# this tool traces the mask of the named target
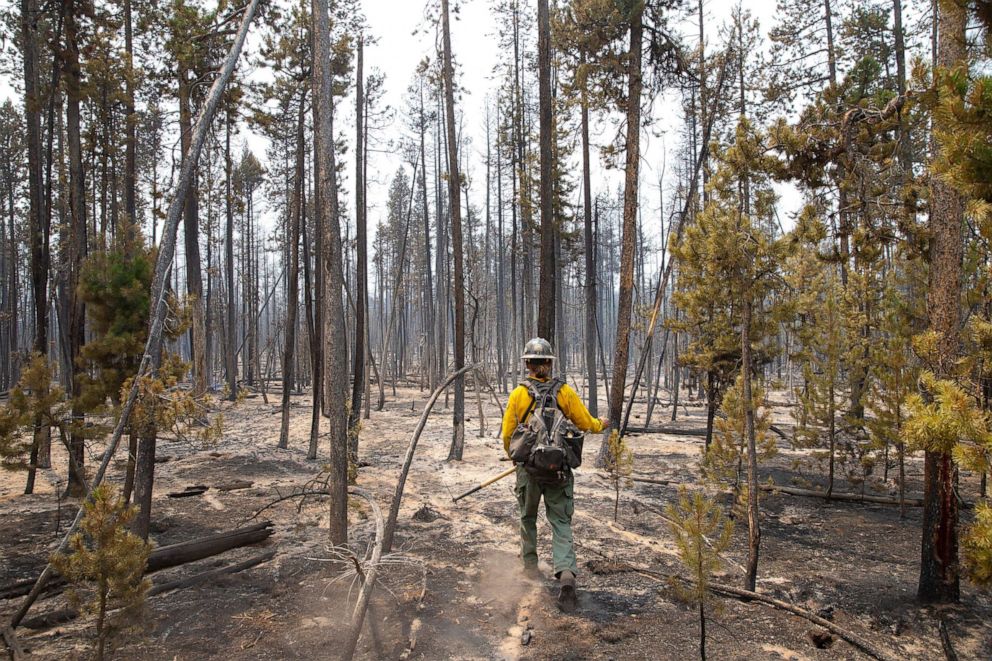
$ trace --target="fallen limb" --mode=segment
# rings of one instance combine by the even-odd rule
[[[863,502],[892,505],[900,505],[900,500],[896,498],[867,494],[863,495],[859,494],[839,492],[834,492],[828,497],[832,500],[855,502]],[[768,492],[778,492],[798,496],[828,499],[824,491],[805,489],[780,485],[760,484],[760,490]],[[904,498],[905,505],[923,507],[923,500],[919,498]]]
[[[880,661],[901,661],[898,657],[878,647],[854,633],[807,610],[786,602],[761,594],[722,584],[710,583],[708,589],[716,595],[738,598],[746,602],[759,602],[799,616],[826,629],[859,649],[869,656]],[[617,568],[627,568],[631,571],[660,582],[670,583],[672,580],[685,581],[682,577],[653,570],[622,561],[620,561]],[[616,562],[615,559],[596,549],[583,546],[606,559]]]
[[[859,649],[866,654],[880,661],[897,661],[898,657],[876,646],[872,643],[852,632],[807,610],[781,600],[762,594],[726,585],[711,583],[708,589],[716,594],[738,598],[747,601],[756,601],[799,616],[831,632]]]
[[[27,654],[20,644],[16,637],[12,628],[8,626],[3,628],[2,635],[4,641],[10,653],[12,661],[23,661]]]
[[[250,488],[254,485],[252,481],[237,480],[230,483],[218,485],[214,488],[221,492],[226,492]]]
[[[946,660],[947,661],[958,661],[958,657],[954,649],[949,633],[945,618],[940,614],[938,614],[938,626],[942,647]]]
[[[663,486],[672,484],[672,481],[668,480],[659,479],[634,476],[628,476],[624,479],[628,479],[633,482],[650,484],[663,485]],[[600,478],[608,481],[611,479],[607,474],[597,472],[595,475]]]
[[[151,597],[200,584],[214,578],[239,572],[271,560],[276,554],[275,549],[257,556],[234,564],[213,569],[170,581],[161,582],[152,586],[146,596]],[[70,607],[66,607],[24,620],[22,624],[25,628],[36,630],[46,628],[71,621],[79,616],[79,610]]]
[[[204,485],[199,485],[195,486],[187,487],[182,491],[178,492],[171,492],[166,495],[170,498],[183,498],[203,495],[204,493],[210,488]]]
[[[346,661],[350,661],[354,656],[360,636],[365,616],[374,587],[378,570],[378,565],[382,556],[385,526],[380,508],[372,496],[363,490],[355,487],[350,487],[349,493],[364,499],[371,508],[376,528],[375,541],[370,558],[364,566],[360,568],[359,575],[362,581],[362,587],[353,613],[351,628],[348,639],[342,658]]]

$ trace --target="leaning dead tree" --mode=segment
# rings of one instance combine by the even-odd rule
[[[432,409],[439,396],[455,380],[462,377],[469,371],[477,368],[480,364],[470,364],[452,373],[435,389],[426,405],[409,443],[402,468],[398,477],[384,533],[383,549],[388,553],[391,549],[400,505],[407,477],[419,439]]]
[[[362,585],[356,605],[352,615],[352,621],[348,639],[342,658],[345,661],[349,661],[354,657],[378,572],[378,565],[382,557],[384,536],[384,522],[380,508],[372,496],[364,490],[354,487],[350,487],[349,494],[362,498],[368,503],[371,509],[376,528],[375,535],[375,541],[369,559],[363,564],[360,574]]]
[[[132,383],[111,438],[92,481],[89,486],[91,490],[101,483],[127,426],[139,394],[141,377],[155,373],[160,363],[164,327],[168,312],[166,289],[175,253],[178,224],[185,204],[185,196],[192,182],[198,158],[204,144],[214,114],[221,100],[225,88],[232,75],[253,18],[260,0],[251,0],[243,16],[241,24],[218,76],[212,86],[195,125],[192,145],[182,162],[178,183],[168,210],[156,263],[152,288],[152,306],[148,336],[139,369]],[[13,629],[21,622],[55,571],[50,561],[36,580],[34,586],[12,618],[10,625]],[[77,530],[84,514],[84,507],[81,506],[54,554],[64,553],[71,537]]]

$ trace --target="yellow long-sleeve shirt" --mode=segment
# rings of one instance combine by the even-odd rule
[[[562,413],[578,428],[583,431],[597,433],[603,431],[603,425],[601,421],[591,415],[573,388],[565,382],[560,388],[557,397],[557,404]],[[508,454],[511,436],[526,414],[532,400],[527,387],[519,384],[511,393],[507,404],[502,423],[502,437],[505,450]],[[543,382],[548,379],[533,379]]]

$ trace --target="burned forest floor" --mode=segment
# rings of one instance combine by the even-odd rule
[[[614,522],[612,486],[592,464],[602,437],[587,435],[584,466],[576,471],[574,530],[579,562],[579,607],[573,615],[560,614],[555,604],[556,585],[550,574],[550,532],[542,511],[539,519],[543,580],[528,580],[519,573],[517,519],[512,476],[454,504],[451,497],[506,469],[498,434],[500,410],[492,397],[483,403],[485,434],[481,437],[476,396],[469,391],[464,461],[446,462],[451,433],[451,414],[442,395],[422,436],[403,499],[393,551],[384,561],[356,656],[367,659],[698,659],[698,615],[678,598],[665,575],[683,574],[669,524],[659,513],[677,497],[678,485],[703,489],[699,465],[703,438],[665,433],[631,434],[635,476],[669,483],[636,482],[622,489],[618,521]],[[319,496],[275,501],[313,485],[323,464],[305,460],[310,421],[310,396],[293,396],[290,449],[278,450],[279,398],[270,392],[267,403],[257,394],[238,404],[216,404],[224,419],[224,437],[209,446],[167,438],[159,440],[152,527],[154,544],[167,545],[262,521],[272,521],[275,533],[262,543],[161,572],[172,579],[276,551],[273,558],[257,566],[148,599],[142,631],[118,636],[113,659],[250,659],[339,658],[359,588],[352,570],[336,561],[327,543],[327,502]],[[900,659],[944,659],[938,625],[942,617],[959,659],[992,659],[992,598],[963,582],[961,604],[938,611],[915,602],[920,549],[921,508],[909,507],[903,519],[897,506],[762,493],[758,591],[824,616]],[[707,618],[707,652],[714,659],[862,659],[864,653],[805,619],[758,603],[715,597]],[[34,578],[72,519],[78,502],[58,497],[65,456],[55,453],[55,469],[41,472],[36,495],[22,496],[24,474],[5,472],[0,478],[0,585]],[[388,392],[385,409],[362,421],[358,485],[371,493],[386,512],[405,450],[429,394],[414,387]],[[85,617],[54,625],[16,630],[31,659],[82,658],[91,650],[93,622]],[[822,489],[826,470],[820,459],[778,438],[778,455],[761,465],[760,481]],[[718,582],[741,587],[747,554],[747,520],[738,519]],[[651,423],[696,430],[704,426],[704,407],[689,399],[670,424],[671,409],[659,406]],[[356,500],[350,507],[351,548],[362,554],[375,533],[368,507]],[[895,496],[895,468],[885,481],[879,464],[863,486],[839,478],[836,490]],[[907,460],[907,495],[919,497],[922,489],[922,458]],[[962,473],[960,491],[971,502],[978,492],[977,476]],[[31,617],[64,607],[63,596],[36,602]],[[209,487],[202,495],[175,499],[167,496],[196,484]],[[772,416],[785,429],[792,427],[789,410],[779,403]],[[0,600],[0,615],[7,621],[20,599]],[[123,451],[109,475],[115,485],[123,480]],[[710,489],[729,510],[730,493]],[[234,481],[252,482],[250,487],[220,490]],[[88,460],[93,467],[102,448],[93,446]],[[630,424],[643,426],[643,404]]]

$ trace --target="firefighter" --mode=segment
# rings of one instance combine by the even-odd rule
[[[546,475],[519,462],[516,469],[515,494],[519,505],[521,554],[525,575],[539,580],[536,523],[539,505],[543,495],[547,518],[552,530],[552,554],[554,575],[559,582],[558,606],[565,612],[572,612],[576,605],[576,581],[577,567],[570,521],[574,510],[574,476],[567,464],[562,471]],[[509,455],[511,438],[520,425],[526,421],[536,403],[532,393],[551,393],[557,396],[548,398],[548,405],[555,407],[582,432],[601,433],[607,426],[606,420],[593,418],[573,388],[552,376],[555,357],[550,343],[542,338],[535,338],[527,342],[522,357],[528,372],[527,379],[511,392],[502,423],[502,436],[505,449]]]

